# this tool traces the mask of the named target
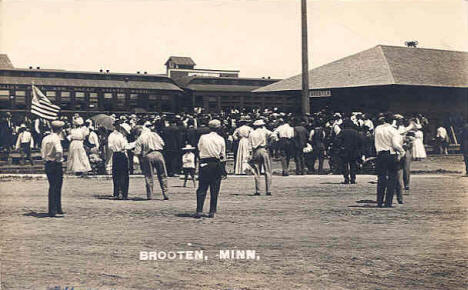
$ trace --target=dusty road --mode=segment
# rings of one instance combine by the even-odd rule
[[[358,185],[341,185],[339,176],[275,177],[273,196],[252,196],[253,182],[250,177],[231,177],[223,183],[218,214],[215,219],[203,218],[199,220],[188,217],[196,207],[194,189],[180,187],[182,180],[170,178],[171,201],[145,201],[144,182],[141,178],[131,179],[130,201],[110,201],[112,186],[110,180],[67,178],[64,183],[63,198],[65,218],[44,218],[47,209],[46,180],[2,181],[0,185],[1,263],[1,284],[3,289],[13,289],[57,287],[135,289],[313,289],[321,288],[370,289],[404,288],[409,289],[462,289],[467,287],[468,267],[467,178],[453,175],[414,175],[410,194],[404,196],[406,204],[389,209],[375,209],[375,176],[358,176]],[[139,251],[203,250],[209,259],[205,261],[170,260],[162,261],[139,261]],[[215,256],[221,249],[238,249],[255,250],[261,260],[221,260]]]

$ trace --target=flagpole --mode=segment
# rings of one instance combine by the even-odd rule
[[[308,60],[308,42],[307,19],[307,5],[306,0],[301,0],[301,4],[302,40],[302,95],[301,102],[302,114],[305,115],[310,113],[309,89],[309,83]]]

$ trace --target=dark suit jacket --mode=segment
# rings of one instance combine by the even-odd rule
[[[180,151],[183,146],[183,132],[180,127],[179,129],[177,126],[170,126],[162,129],[161,136],[163,139],[165,144],[164,149],[166,151]]]
[[[298,126],[294,127],[294,142],[295,146],[298,150],[302,150],[306,145],[308,140],[309,134],[308,130],[305,127],[301,126]]]
[[[336,138],[336,144],[338,148],[340,156],[347,159],[352,160],[358,160],[362,155],[363,150],[364,138],[356,129],[347,128],[340,131]]]

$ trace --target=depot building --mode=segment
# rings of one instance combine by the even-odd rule
[[[309,96],[311,111],[317,111],[327,106],[333,110],[347,112],[357,111],[368,112],[397,112],[405,114],[420,113],[436,120],[446,119],[448,115],[458,115],[468,118],[468,52],[378,45],[372,48],[316,68],[309,71],[309,79],[310,87]],[[300,108],[302,81],[302,75],[297,75],[253,91],[261,96],[268,96],[272,98],[289,96],[293,98],[297,108]]]
[[[126,73],[117,73],[102,69],[96,72],[71,71],[52,69],[45,69],[40,67],[18,68],[14,67],[8,56],[0,53],[0,110],[28,112],[31,102],[31,86],[33,82],[52,102],[60,106],[63,112],[178,112],[182,111],[190,112],[199,107],[206,112],[217,112],[234,108],[270,107],[271,105],[288,106],[288,96],[280,97],[271,102],[269,98],[253,94],[254,90],[268,85],[278,81],[267,77],[261,78],[245,78],[239,77],[239,70],[226,70],[204,69],[195,68],[195,63],[191,58],[172,56],[165,62],[166,74],[150,74],[146,72]]]

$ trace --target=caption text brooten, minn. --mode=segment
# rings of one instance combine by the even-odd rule
[[[194,250],[192,251],[140,251],[139,256],[139,260],[143,261],[152,260],[186,260],[205,261],[211,258],[205,254],[203,250]],[[255,250],[219,250],[218,254],[215,255],[215,258],[222,260],[259,260],[260,256],[256,252]]]

